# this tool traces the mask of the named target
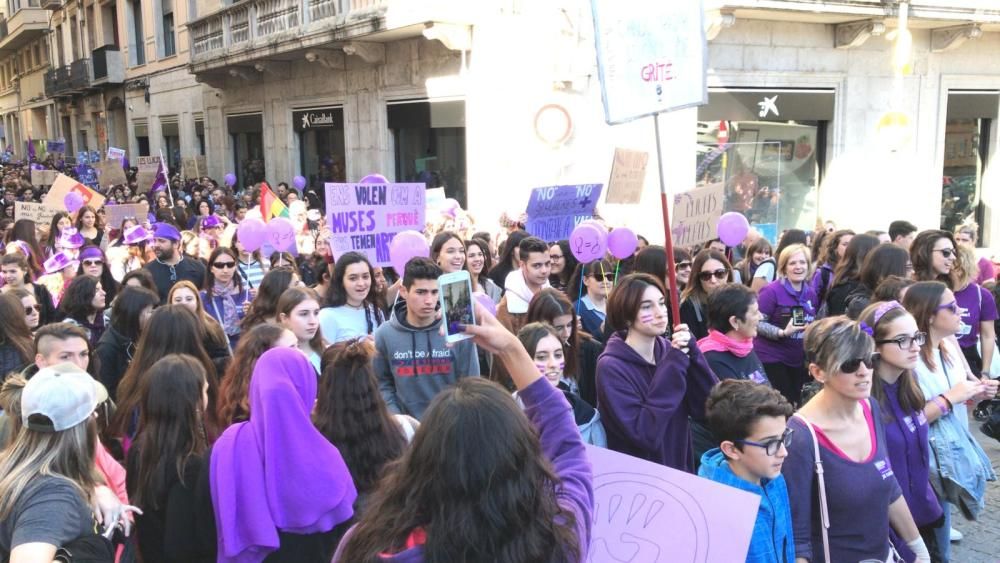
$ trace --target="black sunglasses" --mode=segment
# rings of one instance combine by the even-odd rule
[[[216,268],[227,269],[233,268],[236,266],[235,262],[215,262],[211,265]]]
[[[589,275],[599,282],[603,282],[607,280],[609,281],[613,279],[613,276],[602,273],[594,273]]]
[[[840,367],[840,372],[846,374],[853,374],[857,372],[862,364],[868,369],[872,369],[874,364],[874,356],[869,356],[866,358],[859,358],[848,360],[842,363]]]
[[[718,269],[713,271],[705,271],[699,272],[698,277],[701,281],[709,281],[713,276],[716,279],[721,281],[727,279],[728,275],[728,270],[724,269]]]

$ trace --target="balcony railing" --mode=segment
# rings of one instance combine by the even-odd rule
[[[68,65],[48,71],[45,76],[45,94],[50,97],[61,96],[84,92],[92,87],[93,77],[90,59],[79,59]]]
[[[389,0],[248,0],[225,8],[189,24],[192,57],[195,61],[212,57],[217,51],[242,48],[272,40],[286,32],[296,32],[315,22],[327,21],[332,24],[339,15],[348,19],[352,12],[359,13],[377,9]]]

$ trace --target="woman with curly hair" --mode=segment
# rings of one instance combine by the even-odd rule
[[[233,358],[226,371],[222,381],[217,412],[222,426],[226,427],[234,423],[248,420],[250,415],[249,394],[251,376],[257,361],[264,352],[273,348],[297,346],[297,339],[292,331],[273,323],[263,323],[254,327],[244,334],[235,350]]]
[[[60,311],[64,316],[63,320],[81,327],[86,331],[91,348],[95,349],[106,328],[103,312],[106,306],[106,294],[99,279],[88,275],[74,277],[67,288],[60,305]]]

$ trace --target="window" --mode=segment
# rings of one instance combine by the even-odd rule
[[[176,46],[174,32],[173,0],[161,0],[162,16],[161,24],[163,56],[168,57],[176,54]]]
[[[413,100],[389,103],[387,110],[388,125],[391,132],[395,156],[395,173],[397,182],[423,182],[429,187],[444,187],[446,196],[458,200],[463,206],[467,206],[466,178],[465,101],[443,101]]]
[[[205,155],[205,143],[204,120],[202,115],[198,114],[195,119],[195,133],[198,143],[199,155]]]
[[[150,156],[150,151],[147,122],[144,120],[134,120],[134,131],[137,147],[138,155],[143,156]]]
[[[261,113],[227,115],[227,129],[230,135],[238,187],[242,187],[264,181],[266,174],[266,165],[264,156],[263,137],[263,122]]]
[[[132,66],[136,66],[145,64],[145,39],[142,18],[142,4],[141,0],[128,0],[128,7],[130,11],[131,19],[130,24],[128,49],[129,47],[129,60]]]
[[[302,174],[307,180],[309,186],[321,188],[325,182],[346,182],[346,172],[345,161],[346,157],[343,109],[337,106],[292,111],[293,128],[297,132],[300,157],[300,167]]]
[[[178,118],[175,116],[164,116],[160,118],[161,124],[161,130],[163,138],[163,148],[162,153],[163,157],[167,159],[168,166],[175,169],[179,169],[181,156],[180,152],[179,129]]]
[[[997,117],[997,108],[1000,103],[1000,94],[995,91],[950,91],[948,95],[945,138],[940,228],[949,231],[962,224],[973,221],[983,226],[986,209],[983,199],[983,175],[988,165],[990,134],[993,122]],[[976,241],[979,246],[990,244],[980,228]]]

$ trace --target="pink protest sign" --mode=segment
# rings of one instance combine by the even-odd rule
[[[335,257],[352,250],[366,254],[373,266],[391,266],[389,247],[392,240],[397,233],[408,230],[423,231],[425,227],[425,184],[421,183],[366,183],[346,184],[329,183],[325,184],[328,226],[332,233],[330,241]]]
[[[595,502],[592,535],[588,555],[589,563],[602,563],[611,561],[642,563],[729,563],[745,560],[760,500],[758,496],[693,475],[602,448],[587,446],[588,454],[593,467]]]

